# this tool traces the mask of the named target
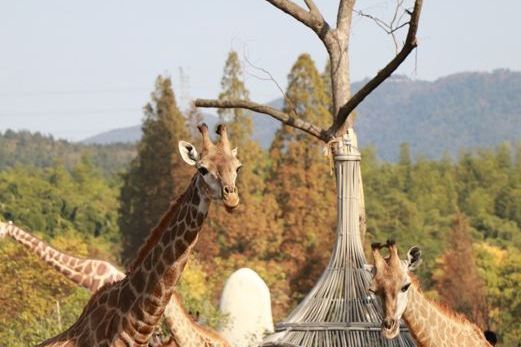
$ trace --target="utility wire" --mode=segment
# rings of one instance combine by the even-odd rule
[[[52,90],[30,91],[8,92],[0,92],[0,97],[26,97],[39,96],[62,95],[82,95],[89,94],[116,94],[133,93],[150,91],[150,88],[134,87],[130,87],[128,88],[118,88],[96,89],[74,90]]]

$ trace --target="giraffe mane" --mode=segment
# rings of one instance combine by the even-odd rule
[[[430,299],[425,296],[421,287],[420,280],[409,271],[409,275],[412,283],[418,292],[420,294],[432,305],[436,308],[448,318],[459,323],[467,325],[474,329],[477,332],[484,335],[483,330],[479,328],[476,324],[470,321],[464,314],[456,312],[452,309],[445,303],[437,301]]]
[[[149,235],[141,247],[139,248],[137,256],[128,268],[127,274],[132,272],[141,265],[145,258],[159,241],[162,234],[168,227],[168,222],[171,218],[173,214],[177,212],[180,205],[185,201],[186,197],[186,192],[179,196],[173,204],[174,206],[168,209],[162,216],[159,222],[151,231]],[[193,184],[197,174],[192,178],[191,184]]]

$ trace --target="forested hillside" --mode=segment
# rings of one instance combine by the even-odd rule
[[[397,144],[408,139],[408,131],[394,133],[396,141],[386,146],[399,154],[396,163],[379,160],[374,147],[366,147],[361,154],[367,215],[366,245],[391,238],[397,240],[402,253],[414,244],[422,247],[424,263],[418,272],[426,294],[448,304],[484,328],[496,330],[504,346],[515,346],[521,338],[521,277],[521,145],[509,142],[479,150],[464,150],[454,159],[437,152],[441,159],[414,158],[410,144]],[[106,259],[122,266],[130,260],[171,199],[187,185],[195,170],[185,166],[177,152],[177,141],[184,138],[197,145],[200,140],[193,126],[202,117],[194,110],[184,118],[177,106],[169,77],[159,77],[145,112],[142,141],[138,144],[135,157],[132,147],[72,145],[39,135],[6,133],[0,139],[9,149],[0,148],[0,219],[11,220],[61,249],[79,255]],[[279,321],[307,293],[326,265],[334,242],[335,204],[334,184],[327,159],[322,155],[322,145],[308,136],[291,128],[279,128],[268,150],[263,149],[250,137],[255,128],[247,111],[220,112],[220,119],[228,123],[232,145],[237,145],[243,166],[238,179],[241,206],[231,215],[216,203],[212,207],[191,260],[184,273],[179,289],[189,311],[200,313],[202,322],[214,325],[222,321],[215,309],[226,277],[241,266],[251,267],[264,278],[271,290],[274,318]],[[0,241],[0,306],[0,341],[10,346],[28,346],[54,334],[74,321],[89,296],[83,289],[78,289],[10,239]],[[290,72],[287,94],[298,103],[299,117],[322,125],[328,122],[330,100],[319,70],[308,54],[299,56]],[[249,96],[236,55],[232,51],[225,65],[220,99]]]
[[[135,145],[131,144],[112,144],[103,146],[94,144],[89,145],[72,143],[64,140],[55,139],[51,136],[43,135],[39,133],[32,133],[25,131],[16,132],[8,130],[3,133],[0,132],[0,171],[14,166],[21,165],[32,166],[40,168],[48,168],[58,164],[63,164],[67,169],[71,169],[81,161],[81,157],[85,155],[89,156],[95,166],[96,166],[106,175],[112,175],[118,172],[126,169],[127,165],[135,154]]]

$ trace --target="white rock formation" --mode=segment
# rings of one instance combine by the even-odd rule
[[[236,347],[248,347],[258,346],[266,333],[270,333],[274,331],[271,307],[271,299],[269,289],[266,284],[256,272],[248,268],[241,268],[232,274],[227,280],[222,293],[220,304],[220,309],[221,313],[227,316],[226,325],[220,329],[221,334]]]

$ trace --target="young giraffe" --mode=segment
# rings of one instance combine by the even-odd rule
[[[174,287],[190,252],[198,238],[198,234],[207,215],[211,200],[222,200],[227,211],[231,211],[239,205],[239,198],[235,183],[241,165],[237,157],[237,149],[231,149],[225,128],[222,124],[218,128],[220,142],[214,145],[210,139],[207,126],[203,124],[199,129],[203,138],[202,152],[199,156],[194,146],[184,141],[180,141],[179,148],[184,161],[198,169],[186,191],[171,205],[140,250],[126,277],[119,281],[102,287],[90,300],[78,320],[65,332],[40,344],[40,346],[79,346],[146,346],[173,293]]]
[[[394,241],[389,241],[384,245],[376,243],[371,245],[374,259],[374,266],[367,266],[373,276],[369,291],[381,297],[383,302],[385,315],[382,325],[382,333],[388,340],[397,336],[399,332],[399,320],[403,317],[408,326],[411,333],[420,347],[469,347],[490,346],[481,330],[462,315],[453,312],[448,309],[426,299],[421,292],[418,281],[409,272],[415,270],[421,262],[421,253],[418,247],[411,248],[408,252],[406,260],[399,260],[397,248]],[[389,256],[385,258],[380,254],[381,247],[387,247],[389,251]]]
[[[6,223],[0,222],[0,239],[9,236],[27,248],[34,253],[59,272],[69,279],[93,293],[106,284],[118,281],[124,278],[125,274],[110,263],[98,260],[77,258],[63,253],[57,250],[10,222]],[[180,346],[198,346],[229,347],[229,343],[215,331],[200,325],[184,310],[181,299],[175,291],[164,312],[165,321],[174,341]],[[150,345],[160,345],[159,336]]]

